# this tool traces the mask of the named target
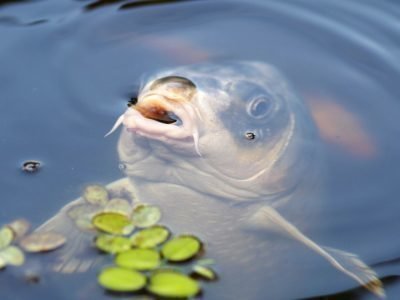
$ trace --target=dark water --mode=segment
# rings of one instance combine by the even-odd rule
[[[82,187],[90,182],[108,183],[121,177],[116,150],[117,135],[103,138],[119,114],[123,112],[130,97],[134,95],[142,75],[163,68],[204,61],[226,59],[247,59],[268,62],[282,71],[320,120],[318,124],[324,138],[327,161],[327,191],[330,201],[325,201],[317,216],[309,214],[312,225],[302,227],[316,240],[358,254],[383,277],[391,277],[386,282],[388,299],[396,299],[399,295],[400,256],[398,182],[400,175],[400,127],[396,124],[400,116],[400,48],[400,6],[394,1],[248,1],[188,1],[145,6],[122,1],[100,2],[64,0],[37,1],[0,1],[0,146],[3,162],[0,171],[1,200],[0,223],[5,223],[17,217],[26,217],[36,226],[80,193]],[[20,274],[8,270],[0,274],[0,280],[7,288],[0,292],[0,299],[86,299],[103,295],[101,289],[94,286],[80,288],[81,277],[66,278],[58,275],[44,280],[39,284],[21,289]],[[301,298],[344,292],[324,280],[324,274],[317,274],[317,288],[311,293],[302,288],[302,278],[282,299]],[[18,167],[26,159],[42,160],[43,168],[36,174],[23,174]],[[340,297],[349,298],[372,299],[371,295],[360,289]],[[221,296],[214,289],[217,284],[206,285],[205,299],[217,299]],[[285,274],[276,274],[281,285],[285,284]],[[332,134],[326,133],[333,123],[338,129]],[[71,287],[83,291],[71,295]],[[347,279],[336,273],[338,282]],[[260,295],[261,300],[269,295]]]

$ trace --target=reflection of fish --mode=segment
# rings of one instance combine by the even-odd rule
[[[120,180],[110,185],[110,189],[131,188],[141,201],[157,203],[164,212],[164,222],[175,231],[189,231],[199,234],[208,243],[211,253],[232,258],[231,264],[239,264],[240,260],[236,253],[244,253],[251,244],[258,249],[254,256],[263,258],[262,254],[268,252],[267,234],[273,230],[290,236],[324,258],[337,269],[380,296],[384,294],[381,283],[373,271],[354,254],[321,246],[306,236],[279,213],[281,209],[306,198],[315,199],[316,187],[311,183],[318,152],[314,129],[306,110],[276,70],[262,63],[250,62],[237,62],[221,65],[201,65],[185,67],[163,72],[149,79],[140,92],[137,103],[120,117],[113,130],[120,124],[124,126],[118,146],[121,162],[129,179]],[[61,230],[67,219],[64,209],[44,225],[40,230]],[[266,270],[268,262],[246,258],[247,263]],[[66,261],[67,270],[75,269]]]

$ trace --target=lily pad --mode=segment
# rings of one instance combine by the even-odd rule
[[[9,227],[7,226],[5,226],[0,229],[0,249],[8,246],[9,245],[10,245],[14,238],[14,234],[13,230]]]
[[[187,276],[176,271],[168,270],[160,270],[151,275],[149,284],[147,288],[150,292],[158,296],[165,297],[177,297],[181,298],[192,297],[199,293],[200,289],[198,282]]]
[[[156,268],[160,265],[160,254],[156,250],[150,249],[132,249],[121,253],[116,256],[115,262],[118,266],[131,269],[142,270],[140,271],[148,270],[152,270]]]
[[[134,234],[131,238],[131,240],[132,246],[140,248],[153,248],[157,246],[167,240],[170,235],[170,234],[169,230],[165,227],[163,226],[157,225],[142,230]]]
[[[8,265],[12,265],[19,266],[23,264],[25,260],[25,258],[23,253],[18,247],[12,246],[10,246],[0,251],[0,261]]]
[[[95,241],[96,247],[101,250],[108,253],[117,253],[129,250],[131,248],[131,244],[129,239],[124,237],[105,234],[98,235]]]
[[[14,234],[14,239],[17,239],[23,236],[28,232],[30,228],[30,224],[27,220],[23,219],[17,219],[7,225],[7,227],[11,228]]]
[[[160,209],[156,206],[144,204],[139,204],[134,208],[131,219],[134,224],[138,227],[143,228],[152,226],[156,224],[161,218],[161,213]]]
[[[187,260],[195,256],[201,249],[201,243],[198,238],[190,235],[183,235],[174,238],[165,243],[162,248],[161,252],[163,256],[169,261],[178,262]]]
[[[83,198],[88,202],[92,204],[100,205],[105,206],[109,199],[109,197],[107,189],[100,185],[88,185],[84,190],[83,194]]]
[[[192,267],[193,273],[193,274],[210,281],[218,279],[217,278],[217,276],[215,272],[211,269],[207,267],[200,265],[196,265]]]
[[[136,271],[132,270],[115,267],[109,267],[102,270],[98,277],[98,281],[101,286],[109,290],[117,292],[132,292],[137,291],[141,289],[145,286],[146,282],[146,277],[142,274]]]
[[[92,224],[98,229],[105,232],[113,234],[129,234],[133,231],[134,227],[131,221],[126,215],[118,213],[110,212],[102,212],[95,215],[92,220]]]
[[[66,239],[63,235],[53,232],[36,232],[38,233],[33,233],[25,237],[20,240],[20,244],[23,249],[28,252],[44,252],[54,250],[60,247],[66,243]]]
[[[111,199],[106,205],[103,210],[103,212],[113,212],[123,214],[127,216],[130,216],[132,211],[132,205],[127,200],[120,198],[113,198],[115,199]]]

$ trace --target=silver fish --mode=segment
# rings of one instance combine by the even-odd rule
[[[183,67],[165,71],[149,78],[142,86],[136,103],[120,117],[109,134],[123,124],[118,146],[119,155],[126,177],[110,184],[108,188],[115,191],[126,190],[142,201],[157,204],[163,211],[163,222],[175,232],[190,232],[198,235],[206,242],[207,252],[230,271],[222,271],[223,288],[228,299],[243,292],[242,297],[249,299],[264,299],[254,289],[254,285],[246,284],[247,279],[256,280],[261,285],[272,285],[276,271],[290,283],[299,275],[295,270],[301,270],[302,258],[313,252],[324,259],[337,270],[380,297],[384,297],[384,289],[375,272],[356,255],[345,251],[319,245],[299,227],[289,221],[290,217],[300,215],[316,202],[322,199],[323,175],[321,169],[323,159],[318,145],[316,131],[306,108],[277,70],[266,64],[258,62],[232,62],[219,64],[205,64]],[[81,252],[83,233],[73,225],[67,214],[71,207],[82,204],[84,200],[78,199],[64,207],[59,213],[40,227],[39,231],[56,230],[67,235],[71,242],[65,248],[57,270],[65,272],[86,271],[93,262],[89,257],[81,258],[76,254]],[[298,247],[298,257],[289,256],[291,247]],[[293,264],[280,269],[287,259]],[[232,275],[233,272],[241,272],[241,276]],[[275,297],[283,297],[276,291]],[[287,237],[296,242],[291,244]]]

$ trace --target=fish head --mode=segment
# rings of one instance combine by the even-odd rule
[[[137,182],[143,180],[181,185],[206,194],[241,201],[255,199],[276,199],[278,195],[293,189],[298,183],[308,164],[308,158],[312,153],[312,138],[313,127],[305,107],[288,85],[285,79],[271,66],[258,62],[236,62],[221,64],[203,64],[178,68],[161,72],[149,78],[140,90],[136,103],[127,109],[120,120],[124,128],[121,135],[118,148],[121,161],[128,176]]]

